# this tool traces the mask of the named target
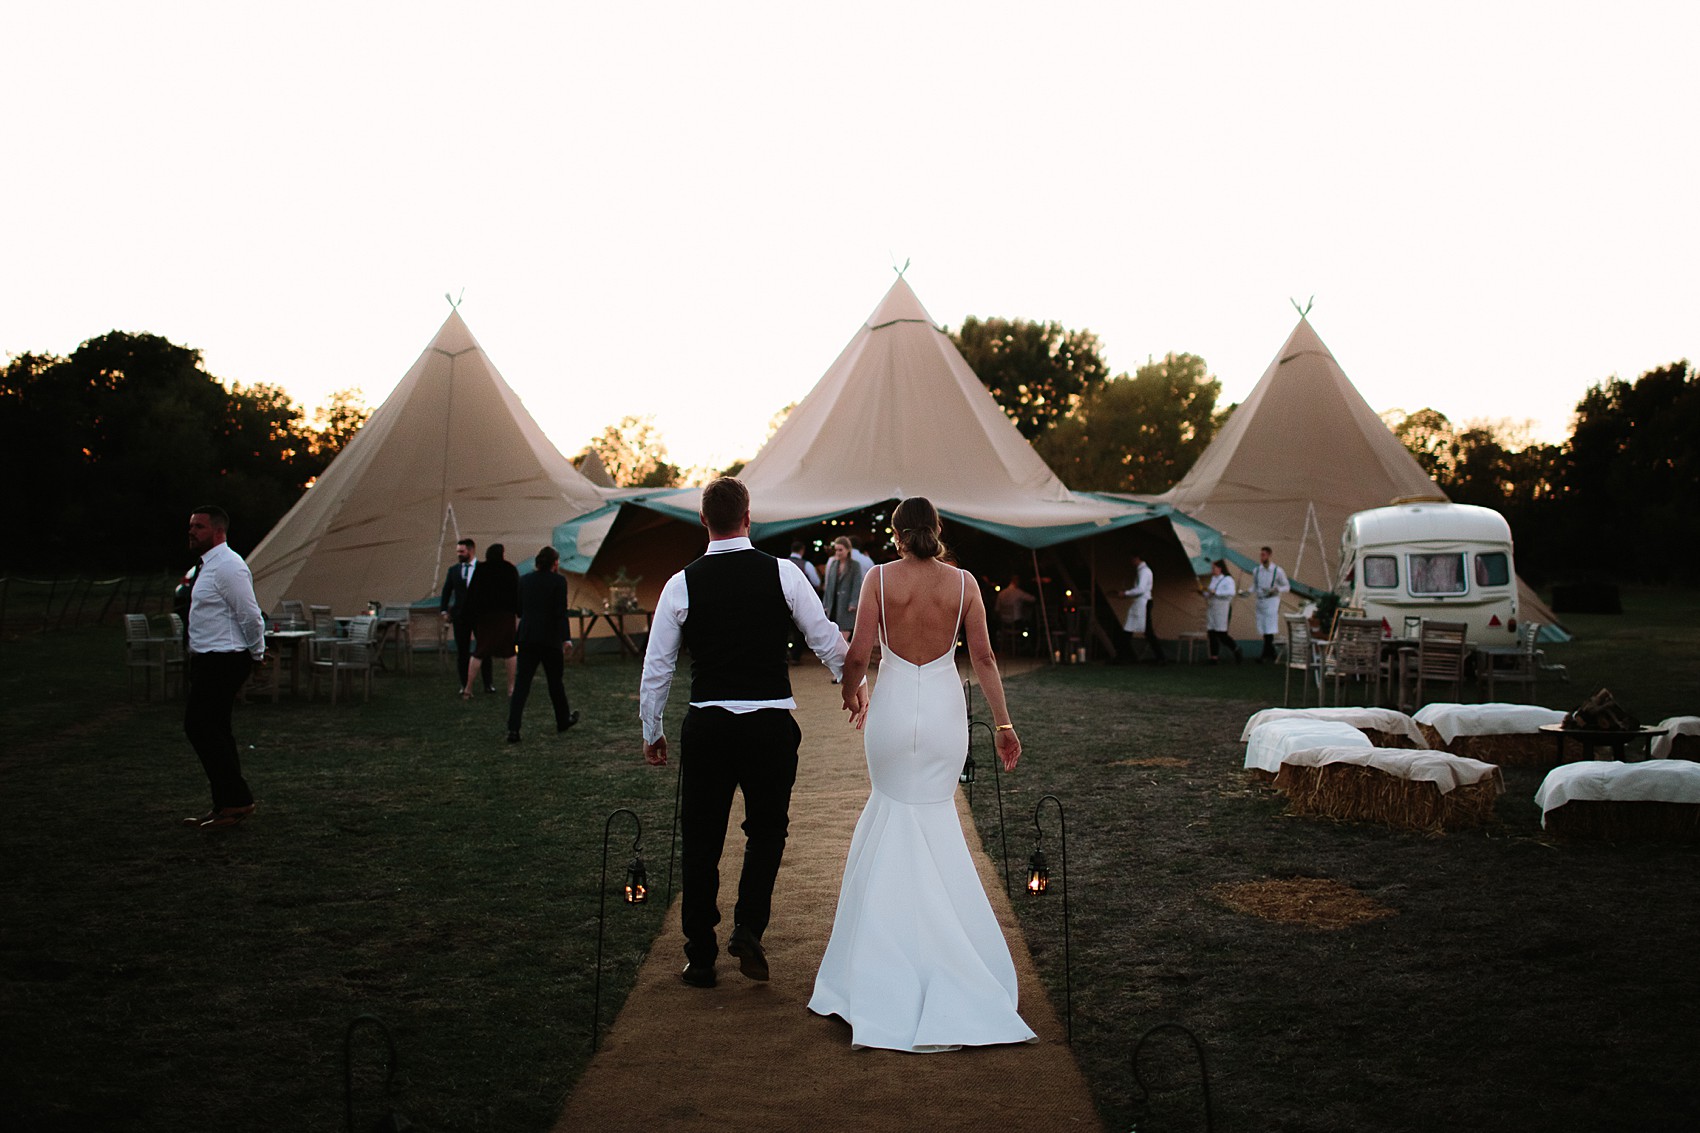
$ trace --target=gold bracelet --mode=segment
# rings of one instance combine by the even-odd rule
[[[996,725],[995,730],[1013,730],[1015,726],[1011,723]]]

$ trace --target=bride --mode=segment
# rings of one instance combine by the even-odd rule
[[[970,655],[994,721],[996,750],[1005,770],[1014,770],[1022,749],[1007,710],[978,587],[968,573],[943,563],[939,514],[925,497],[905,499],[892,515],[901,560],[872,569],[864,581],[842,684],[850,712],[877,638],[884,658],[865,721],[865,746],[872,791],[852,837],[834,924],[808,1008],[821,1015],[837,1015],[851,1024],[852,1045],[927,1053],[974,1045],[1037,1041],[1017,1012],[1017,980],[1011,956],[974,867],[956,810],[955,793],[968,742],[964,695],[955,666],[956,632],[965,625]]]

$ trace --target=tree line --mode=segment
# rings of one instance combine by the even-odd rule
[[[235,500],[239,518],[231,542],[246,551],[281,517],[367,418],[357,391],[341,391],[311,419],[276,385],[227,385],[205,371],[200,352],[154,335],[113,332],[85,342],[68,356],[18,354],[0,372],[0,459],[10,531],[3,569],[90,572],[153,568],[180,559],[184,500]],[[1519,569],[1531,582],[1588,578],[1700,582],[1692,547],[1700,544],[1700,455],[1700,377],[1685,360],[1625,380],[1614,376],[1589,388],[1576,405],[1571,436],[1557,444],[1533,443],[1512,423],[1454,422],[1434,408],[1383,416],[1393,432],[1452,500],[1492,507],[1507,516],[1517,542]],[[970,317],[950,335],[967,362],[1020,431],[1070,488],[1151,494],[1173,487],[1212,441],[1236,406],[1219,406],[1221,384],[1198,355],[1174,352],[1118,376],[1108,372],[1096,334],[1050,322]],[[696,473],[672,462],[652,419],[628,415],[591,441],[613,478],[623,486],[671,486]],[[788,405],[770,421],[770,434],[783,421]]]
[[[356,390],[340,391],[310,419],[278,385],[226,385],[205,370],[200,352],[155,335],[112,332],[86,341],[68,356],[29,353],[13,356],[0,373],[0,464],[9,537],[0,567],[9,572],[98,574],[157,569],[183,561],[188,509],[198,503],[219,503],[233,511],[232,545],[244,553],[259,542],[364,422],[368,414]]]

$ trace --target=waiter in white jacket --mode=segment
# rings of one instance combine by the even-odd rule
[[[1290,583],[1283,569],[1272,562],[1272,548],[1265,546],[1259,550],[1259,565],[1252,571],[1252,592],[1254,597],[1256,630],[1263,638],[1263,650],[1258,659],[1259,664],[1275,660],[1275,635],[1278,631],[1281,596],[1290,591]]]
[[[1143,635],[1152,653],[1151,662],[1155,664],[1166,664],[1166,658],[1152,623],[1151,612],[1153,589],[1153,573],[1140,554],[1135,553],[1129,557],[1135,574],[1134,586],[1123,592],[1123,596],[1132,599],[1122,628],[1130,634],[1130,652],[1137,659],[1131,638]]]

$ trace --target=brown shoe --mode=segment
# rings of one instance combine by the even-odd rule
[[[210,829],[234,826],[256,811],[255,804],[251,803],[244,806],[216,808],[206,815],[194,820],[186,819],[185,824],[192,824],[201,829]]]

